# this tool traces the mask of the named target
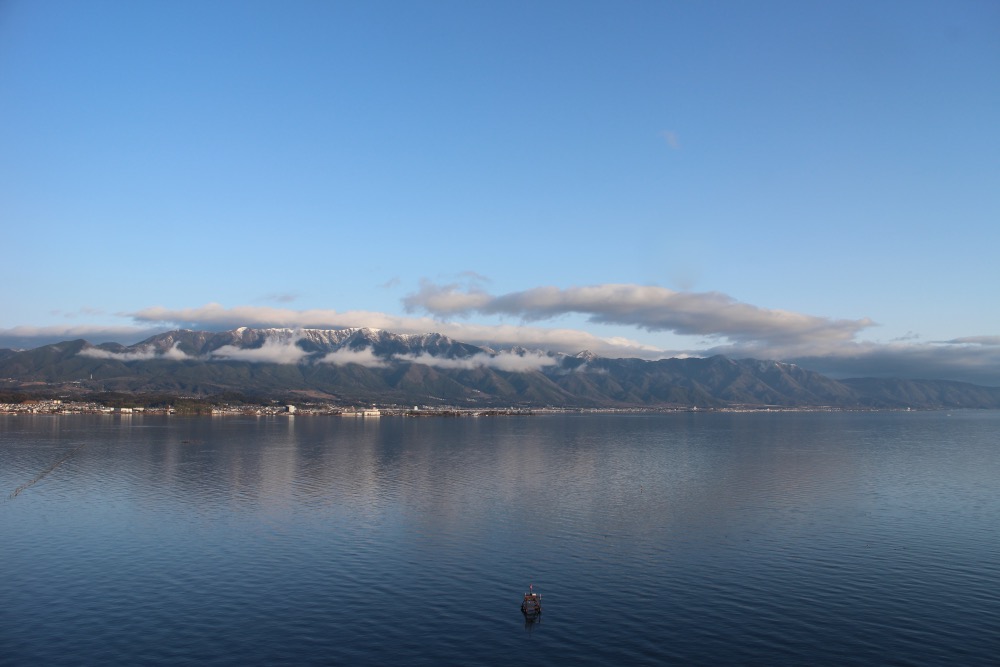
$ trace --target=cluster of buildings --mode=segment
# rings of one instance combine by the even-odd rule
[[[149,407],[112,407],[93,402],[62,401],[61,399],[28,400],[20,403],[0,403],[0,413],[15,414],[132,414],[140,413],[157,414],[172,414],[176,410],[172,407],[153,408]]]
[[[153,414],[177,414],[176,407],[113,407],[94,402],[66,401],[59,399],[25,400],[18,403],[0,403],[0,414],[99,414],[122,415]],[[327,406],[312,406],[300,407],[292,405],[257,406],[239,405],[224,405],[208,408],[204,411],[214,415],[287,416],[298,414],[313,414],[340,415],[345,417],[376,418],[382,416],[383,411],[377,408],[352,408],[344,409]]]
[[[445,416],[488,416],[534,414],[538,411],[520,408],[496,409],[415,406],[411,407],[337,407],[329,405],[251,405],[239,404],[205,407],[201,409],[178,409],[174,407],[113,407],[94,402],[66,401],[59,399],[40,399],[13,403],[0,403],[0,414],[99,414],[129,416],[147,414],[171,415],[180,412],[208,414],[215,416],[271,416],[324,415],[341,416],[347,418],[370,419],[385,416],[422,417]]]

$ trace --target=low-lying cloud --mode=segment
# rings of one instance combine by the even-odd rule
[[[548,366],[554,366],[559,362],[555,359],[542,353],[530,353],[501,352],[494,355],[480,353],[464,358],[454,358],[438,357],[424,353],[416,355],[395,355],[394,359],[445,369],[469,370],[479,368],[490,368],[510,372],[525,372],[536,371]]]
[[[480,353],[464,358],[437,357],[426,353],[416,354],[398,354],[387,357],[378,357],[370,347],[359,349],[344,348],[330,352],[315,360],[316,363],[338,365],[355,364],[371,368],[385,367],[396,361],[420,364],[443,369],[460,369],[489,368],[513,372],[528,372],[559,364],[556,359],[541,352],[520,352],[504,351],[494,354]],[[308,352],[297,345],[301,335],[290,337],[275,337],[266,339],[259,348],[243,348],[232,345],[225,345],[209,353],[204,359],[219,361],[237,361],[293,365],[312,361]],[[176,345],[162,353],[148,347],[119,353],[94,347],[82,350],[78,355],[92,358],[117,360],[121,362],[157,359],[179,360],[193,359]]]
[[[222,346],[210,353],[211,358],[216,359],[243,361],[259,363],[292,364],[300,363],[308,356],[307,352],[297,345],[298,338],[290,339],[267,339],[259,348],[241,348],[231,345]]]
[[[358,350],[344,348],[327,353],[318,362],[335,365],[341,365],[356,364],[361,366],[373,368],[378,367],[383,367],[388,365],[388,361],[384,358],[376,356],[370,348],[365,348]]]
[[[179,361],[192,358],[185,353],[176,344],[169,349],[159,352],[151,348],[145,348],[123,352],[116,352],[94,347],[86,348],[78,352],[79,356],[101,359],[110,359],[124,362],[141,360],[162,359]]]

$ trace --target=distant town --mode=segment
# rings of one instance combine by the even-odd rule
[[[209,404],[179,400],[179,405],[143,406],[113,406],[94,401],[71,401],[59,399],[37,399],[11,403],[0,403],[0,414],[29,415],[55,415],[96,414],[125,417],[148,415],[194,415],[271,417],[326,416],[367,419],[386,417],[480,417],[552,414],[593,413],[767,412],[809,412],[880,411],[874,408],[847,409],[838,407],[733,406],[704,408],[692,407],[571,408],[555,407],[531,408],[472,408],[453,406],[405,406],[394,405],[359,407],[348,407],[311,403],[299,405],[286,403],[267,405],[233,404]]]
[[[401,406],[367,407],[340,407],[324,404],[295,405],[291,404],[260,405],[230,404],[191,407],[159,406],[144,406],[138,407],[112,406],[90,401],[66,401],[59,399],[41,399],[10,403],[0,403],[0,414],[33,414],[52,415],[93,414],[116,415],[127,417],[148,414],[170,415],[181,414],[205,414],[219,416],[268,416],[325,415],[367,419],[385,416],[491,416],[533,414],[540,411],[517,408],[499,409],[472,409],[457,407]]]

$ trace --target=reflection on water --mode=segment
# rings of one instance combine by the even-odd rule
[[[882,662],[990,664],[994,629],[1000,618],[998,546],[993,525],[1000,503],[994,489],[1000,468],[995,440],[1000,414],[731,414],[539,416],[480,419],[193,418],[150,416],[0,417],[1,567],[17,576],[0,614],[0,654],[44,664],[184,660],[207,664],[257,662],[422,664],[485,663],[529,649],[550,664],[664,663]],[[521,593],[530,582],[546,591],[545,624],[519,614]],[[7,495],[34,479],[15,499]]]

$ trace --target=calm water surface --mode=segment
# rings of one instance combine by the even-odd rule
[[[0,663],[20,665],[159,664],[279,664],[498,665],[529,658],[548,665],[663,664],[997,665],[1000,647],[1000,412],[930,413],[592,415],[449,419],[229,418],[66,416],[0,416]],[[543,596],[542,620],[527,624],[517,607],[530,581]]]

